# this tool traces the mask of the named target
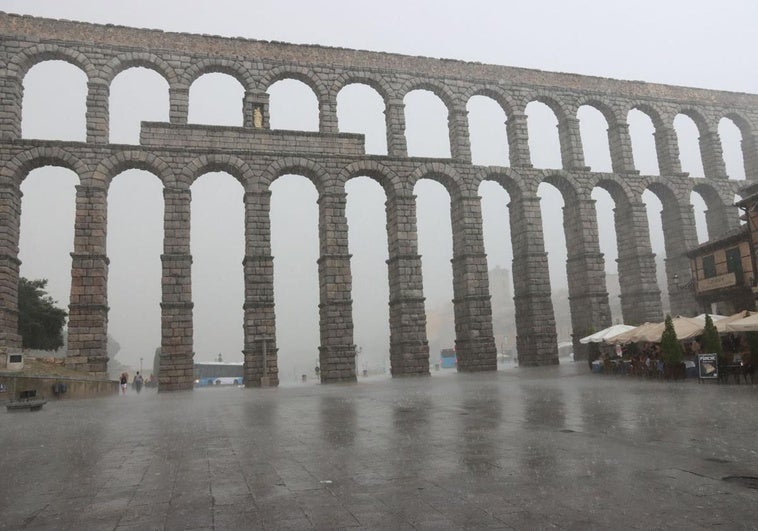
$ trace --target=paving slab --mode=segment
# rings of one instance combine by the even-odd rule
[[[216,388],[160,394],[150,390],[105,399],[51,401],[42,411],[19,414],[0,413],[0,529],[502,529],[758,529],[758,479],[758,440],[758,386],[669,382],[590,374],[582,363],[554,367],[504,370],[493,374],[436,374],[429,378],[368,378],[353,384],[327,385],[304,384],[273,389]]]

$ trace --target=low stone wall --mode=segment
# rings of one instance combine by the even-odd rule
[[[15,399],[21,391],[36,390],[39,398],[53,399],[64,398],[89,398],[114,395],[119,393],[119,382],[115,380],[93,380],[65,377],[16,375],[7,373],[0,373],[0,384],[4,385],[7,391],[0,394],[0,401]],[[65,384],[66,392],[57,397],[52,390],[57,383]]]
[[[230,151],[251,150],[268,152],[302,154],[316,154],[327,153],[350,156],[361,156],[365,154],[364,135],[351,133],[330,134],[317,132],[261,129],[249,129],[240,127],[188,124],[173,124],[158,122],[141,122],[140,144],[144,146],[183,149],[190,145],[198,149]]]

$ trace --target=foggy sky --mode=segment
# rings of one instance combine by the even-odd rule
[[[0,1],[0,11],[180,31],[337,46],[487,62],[497,64],[753,93],[758,92],[758,60],[752,52],[758,8],[753,2],[635,2],[623,6],[601,1],[472,2],[222,1],[199,4],[175,0],[113,2]],[[143,356],[148,367],[160,339],[160,262],[163,208],[160,180],[148,173],[131,169],[115,178],[109,192],[108,241],[109,269],[109,331],[123,347],[117,359],[135,366]],[[214,173],[199,178],[192,187],[192,245],[196,359],[208,360],[221,352],[226,360],[241,360],[243,283],[241,262],[244,254],[242,187],[230,175]],[[272,253],[275,258],[275,294],[280,368],[285,379],[314,366],[318,355],[318,220],[315,187],[302,176],[283,176],[272,185]],[[365,177],[347,183],[356,344],[363,348],[359,364],[388,365],[387,254],[383,189]],[[76,175],[60,168],[42,168],[31,173],[22,186],[24,192],[20,253],[23,276],[50,279],[50,292],[63,306],[68,304]],[[24,81],[23,137],[84,140],[85,75],[70,65],[50,61],[31,70]],[[452,314],[452,286],[449,196],[441,185],[425,180],[416,186],[419,235],[427,307]],[[111,142],[137,143],[140,120],[168,121],[167,84],[154,72],[136,68],[120,74],[111,85]],[[434,96],[419,90],[405,97],[409,155],[449,157],[446,109]],[[230,77],[214,74],[201,77],[191,89],[189,122],[242,125],[242,87]],[[365,133],[368,153],[386,154],[383,105],[379,95],[363,86],[351,86],[339,93],[338,108],[340,130]],[[507,165],[506,114],[491,100],[476,96],[468,105],[473,163]],[[316,97],[300,82],[283,81],[270,89],[271,127],[283,129],[318,130]],[[510,267],[511,254],[506,192],[491,182],[481,186],[485,244],[490,266]],[[565,248],[559,192],[542,184],[543,218],[553,289],[565,287]],[[537,167],[561,167],[554,116],[540,103],[527,107],[533,164]],[[605,123],[596,110],[582,107],[579,115],[587,165],[598,171],[611,171]],[[636,167],[645,174],[658,173],[650,122],[642,113],[629,113]],[[608,272],[615,272],[616,247],[610,196],[595,189],[601,245]],[[678,119],[675,125],[679,135],[683,169],[698,177],[703,175],[694,124]],[[743,179],[738,130],[727,121],[720,128],[729,177]],[[659,200],[646,191],[653,252],[664,257]],[[702,200],[694,194],[699,240],[706,240]],[[432,356],[448,344],[431,344]]]

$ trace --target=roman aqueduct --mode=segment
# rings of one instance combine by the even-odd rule
[[[688,280],[692,274],[684,250],[697,244],[690,192],[697,191],[706,199],[709,235],[717,236],[738,225],[737,211],[732,205],[737,183],[727,179],[717,125],[726,116],[740,128],[746,178],[758,177],[758,96],[362,51],[156,31],[0,14],[0,158],[0,348],[7,352],[19,349],[17,298],[21,183],[31,170],[48,165],[64,166],[78,174],[67,364],[99,375],[106,372],[108,258],[106,251],[107,192],[112,177],[129,168],[152,171],[164,184],[164,239],[162,259],[162,348],[160,383],[162,391],[193,387],[193,311],[190,242],[190,184],[206,171],[226,171],[245,187],[244,356],[246,386],[259,386],[264,375],[277,384],[272,255],[270,240],[270,183],[289,172],[309,177],[319,193],[320,365],[323,382],[355,380],[350,261],[345,213],[345,183],[356,175],[374,178],[386,192],[391,368],[393,375],[429,375],[429,353],[413,190],[418,179],[431,178],[443,184],[451,196],[455,332],[460,371],[485,371],[497,369],[478,185],[487,179],[498,183],[509,192],[518,354],[521,366],[557,363],[556,333],[537,186],[545,181],[560,189],[566,204],[563,212],[568,254],[567,268],[574,342],[587,330],[609,325],[611,318],[592,190],[599,185],[614,199],[623,318],[629,323],[660,320],[662,295],[657,284],[642,193],[651,189],[662,201],[667,277]],[[24,75],[37,63],[60,59],[76,66],[87,75],[86,142],[31,140],[20,137]],[[156,71],[169,83],[169,123],[143,122],[139,146],[109,144],[109,89],[116,74],[136,66]],[[403,96],[415,89],[431,90],[447,107],[451,158],[434,159],[407,156]],[[217,72],[233,76],[245,87],[243,128],[187,124],[189,87],[200,75]],[[338,132],[335,97],[342,88],[355,82],[373,87],[384,99],[388,155],[365,155],[363,136]],[[477,94],[497,100],[506,113],[510,165],[506,167],[472,165],[466,105]],[[319,98],[319,132],[270,130],[267,87],[284,78],[305,82]],[[525,106],[534,100],[547,104],[558,118],[562,170],[542,170],[531,167]],[[585,104],[598,109],[607,120],[612,173],[592,172],[585,164],[576,110]],[[626,116],[631,109],[641,110],[653,120],[660,176],[641,175],[635,168]],[[684,113],[697,124],[705,178],[694,179],[682,172],[673,118]],[[673,312],[685,314],[698,309],[690,291],[671,288],[668,294]]]

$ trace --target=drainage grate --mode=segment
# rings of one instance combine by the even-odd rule
[[[713,457],[709,457],[704,459],[707,461],[718,463],[730,463],[731,461],[725,459]]]
[[[758,490],[758,477],[750,476],[727,476],[722,478],[722,480],[733,483],[749,488]]]

